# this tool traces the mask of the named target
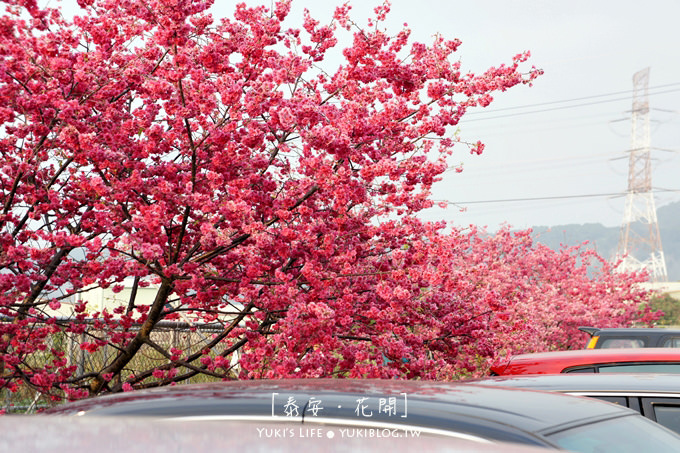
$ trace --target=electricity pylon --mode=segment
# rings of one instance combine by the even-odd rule
[[[618,257],[623,259],[620,269],[626,271],[634,271],[647,270],[652,281],[664,283],[667,279],[667,271],[660,236],[652,187],[650,123],[650,115],[648,89],[649,75],[649,67],[634,74],[633,79],[634,88],[633,93],[631,146],[629,158],[628,188],[625,204],[624,216],[617,253]]]

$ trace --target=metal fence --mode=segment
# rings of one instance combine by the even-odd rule
[[[94,327],[94,320],[82,320],[87,326],[85,332],[77,334],[64,332],[49,337],[46,351],[32,355],[29,360],[36,365],[44,365],[54,359],[51,349],[63,352],[70,366],[76,366],[75,376],[90,372],[97,372],[112,359],[116,352],[114,347],[107,344],[94,353],[90,353],[80,348],[81,343],[92,342],[94,337],[105,338],[107,333]],[[150,335],[152,341],[168,350],[173,347],[180,349],[189,354],[200,351],[213,335],[225,329],[220,323],[204,324],[192,324],[184,322],[159,322]],[[57,404],[48,397],[25,385],[21,385],[19,391],[11,392],[7,389],[0,390],[0,409],[4,409],[7,413],[32,413],[39,409]],[[169,362],[158,351],[145,344],[120,374],[124,377],[155,368]],[[197,375],[180,383],[203,382],[216,379],[205,375]],[[135,333],[141,326],[132,326],[126,331]],[[60,320],[64,322],[70,322],[73,320]]]

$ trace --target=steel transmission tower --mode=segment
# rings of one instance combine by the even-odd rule
[[[650,114],[648,94],[649,67],[634,74],[633,79],[632,127],[629,163],[628,188],[625,204],[624,216],[618,248],[618,256],[624,258],[620,268],[625,271],[634,271],[647,270],[653,282],[665,282],[667,278],[666,265],[662,248],[651,182],[652,178],[650,150]]]

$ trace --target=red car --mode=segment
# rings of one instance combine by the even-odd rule
[[[630,373],[675,373],[680,374],[680,348],[638,348],[636,349],[599,349],[558,351],[518,355],[512,356],[503,363],[491,368],[491,375],[539,374],[619,372]]]

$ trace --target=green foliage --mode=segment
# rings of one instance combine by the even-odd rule
[[[658,320],[658,324],[663,326],[680,325],[680,300],[673,297],[668,294],[663,294],[653,297],[650,301],[650,308],[654,311],[660,310],[664,313],[663,317]]]

